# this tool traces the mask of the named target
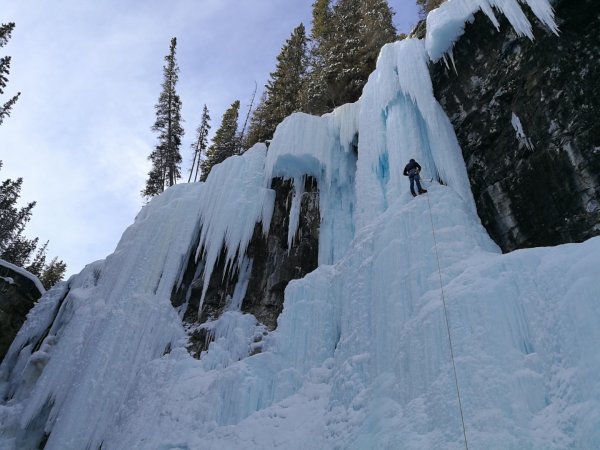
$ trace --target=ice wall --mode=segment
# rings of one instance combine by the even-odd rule
[[[277,128],[269,149],[265,166],[265,185],[270,186],[272,177],[280,177],[293,180],[298,192],[298,181],[308,174],[317,180],[319,192],[319,208],[321,216],[321,224],[319,232],[319,264],[330,264],[338,260],[347,250],[354,235],[355,182],[356,162],[357,158],[352,145],[356,132],[356,121],[357,105],[347,105],[333,113],[322,117],[316,117],[301,113],[294,114],[285,119]],[[298,223],[299,208],[292,208],[293,217],[289,220],[293,225]]]
[[[3,434],[11,439],[2,443],[3,448],[32,448],[46,435],[45,449],[68,449],[99,448],[122,402],[136,382],[140,368],[150,361],[160,357],[172,347],[177,346],[184,333],[178,317],[170,302],[170,295],[191,250],[190,245],[198,226],[199,209],[197,201],[202,185],[179,185],[171,188],[150,202],[138,215],[134,224],[126,230],[114,253],[105,260],[88,266],[79,274],[48,292],[32,310],[0,368],[1,390],[4,398],[12,399],[1,409]]]
[[[336,265],[323,265],[303,279],[291,282],[286,291],[286,302],[277,330],[268,337],[261,353],[214,369],[178,350],[146,367],[113,435],[106,440],[107,448],[290,449],[397,449],[464,448],[464,444],[441,298],[436,252],[438,252],[470,448],[511,449],[594,448],[600,439],[596,424],[600,402],[600,384],[595,375],[600,368],[600,360],[593,349],[600,343],[597,327],[600,266],[600,238],[581,244],[500,254],[460,197],[450,188],[433,184],[430,188],[431,214],[427,198],[398,197],[387,211],[358,233],[351,250]],[[245,329],[243,324],[228,333],[232,343]],[[220,355],[224,347],[220,342],[206,354]]]
[[[201,308],[213,269],[223,249],[225,249],[225,264],[228,269],[235,264],[235,269],[239,269],[241,265],[256,224],[261,222],[264,235],[268,233],[274,206],[275,195],[269,186],[263,187],[266,148],[265,144],[257,144],[242,155],[232,156],[225,162],[214,167],[208,177],[198,203],[200,210],[201,233],[195,259],[201,258],[204,262],[204,284],[199,308]]]
[[[440,179],[460,195],[475,215],[475,207],[461,151],[449,120],[434,97],[428,70],[428,60],[423,41],[409,39],[384,46],[379,57],[376,70],[371,75],[360,100],[361,104],[359,126],[359,153],[361,157],[358,165],[356,190],[361,193],[357,202],[357,228],[361,227],[386,210],[389,204],[399,195],[408,190],[408,178],[402,175],[404,166],[413,157],[423,166],[422,177],[435,180]]]

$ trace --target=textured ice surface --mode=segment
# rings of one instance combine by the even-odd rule
[[[257,144],[242,155],[230,157],[224,162],[214,167],[207,179],[198,202],[200,209],[200,218],[202,225],[196,257],[202,256],[205,261],[204,270],[204,283],[200,308],[206,292],[212,272],[222,249],[226,250],[226,267],[231,267],[234,262],[239,269],[257,222],[262,224],[263,233],[268,232],[274,205],[274,192],[263,186],[266,149],[265,144]]]
[[[336,265],[323,265],[301,280],[291,282],[286,291],[286,301],[277,330],[267,337],[262,353],[223,365],[205,364],[223,356],[224,343],[210,344],[206,362],[193,360],[181,349],[147,366],[122,414],[117,430],[106,442],[107,448],[152,448],[253,449],[276,448],[297,449],[464,448],[440,291],[436,258],[437,247],[470,447],[497,449],[595,448],[600,438],[597,427],[600,386],[596,376],[600,361],[594,349],[600,342],[599,313],[600,237],[581,244],[519,251],[501,256],[463,200],[450,188],[434,184],[427,187],[438,247],[433,238],[427,197],[400,196],[381,216],[359,231],[351,249]],[[233,325],[240,315],[226,319],[230,346],[244,333],[253,334],[252,323]]]
[[[46,449],[67,449],[98,448],[106,436],[118,410],[136,382],[140,369],[150,361],[161,357],[167,349],[177,344],[184,334],[178,317],[170,302],[170,295],[187,258],[198,220],[198,196],[202,185],[180,185],[171,188],[144,207],[131,227],[126,230],[115,252],[104,261],[87,266],[80,274],[50,290],[30,313],[0,368],[1,392],[13,400],[3,410],[3,434],[13,436],[15,448],[31,448],[31,442],[49,432]]]
[[[316,117],[301,113],[292,114],[278,126],[268,151],[265,166],[265,185],[270,185],[272,177],[280,177],[294,181],[296,192],[301,190],[303,186],[297,186],[298,182],[303,183],[303,177],[307,175],[314,177],[317,181],[319,190],[319,207],[321,218],[319,237],[319,264],[331,264],[346,252],[354,235],[354,211],[356,200],[354,179],[357,159],[352,143],[357,132],[356,125],[356,105],[347,105],[333,113],[322,117]],[[293,209],[291,218],[293,227],[297,225],[297,215],[300,210],[296,204]]]
[[[517,251],[502,256],[479,222],[455,134],[433,95],[427,69],[429,59],[448,51],[475,9],[480,7],[493,19],[493,7],[507,15],[518,32],[528,35],[528,26],[517,1],[448,1],[430,20],[433,35],[425,41],[407,40],[385,46],[360,100],[319,118],[297,113],[282,121],[267,152],[262,144],[215,167],[206,183],[175,186],[147,205],[124,235],[115,253],[49,291],[32,311],[0,368],[0,386],[4,401],[0,407],[1,449],[29,449],[47,436],[46,449],[194,449],[461,449],[464,445],[448,338],[451,333],[469,447],[491,449],[562,449],[597,448],[600,444],[600,328],[600,237],[580,244]],[[318,268],[303,278],[289,283],[277,329],[269,334],[252,317],[239,311],[253,264],[244,252],[257,222],[267,231],[273,209],[272,177],[293,180],[296,198],[291,203],[289,244],[298,224],[299,198],[306,175],[318,180],[321,221]],[[191,254],[198,250],[207,277],[224,247],[228,265],[241,271],[233,298],[220,319],[201,325],[215,338],[200,360],[192,359],[184,348],[182,323],[168,300]],[[413,199],[401,171],[410,157],[421,162],[428,194]],[[545,0],[526,1],[540,20],[552,29],[553,15]],[[441,295],[447,304],[448,331]]]

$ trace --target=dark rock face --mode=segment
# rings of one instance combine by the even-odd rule
[[[446,68],[443,62],[430,66],[435,94],[453,123],[465,160],[479,214],[490,235],[506,251],[528,247],[555,245],[568,242],[579,242],[600,234],[600,31],[600,2],[592,0],[571,1],[563,0],[554,5],[561,35],[557,37],[543,27],[529,14],[534,27],[535,42],[517,37],[506,20],[501,21],[501,28],[498,33],[482,13],[477,14],[474,22],[467,25],[464,34],[453,50],[456,71]]]
[[[293,279],[301,278],[316,268],[318,263],[318,239],[320,222],[318,190],[315,180],[307,176],[302,197],[298,230],[292,247],[288,251],[288,235],[289,215],[294,191],[291,182],[278,179],[273,179],[272,186],[276,193],[275,206],[268,236],[263,236],[261,223],[256,225],[252,239],[248,247],[247,256],[253,262],[244,300],[240,311],[253,314],[260,323],[271,331],[277,326],[277,319],[283,308],[284,292],[286,285]],[[175,307],[183,308],[186,302],[186,296],[190,297],[183,318],[189,330],[190,340],[189,350],[196,358],[207,348],[212,338],[206,330],[198,325],[217,318],[222,314],[232,297],[239,277],[237,269],[232,272],[226,269],[223,254],[213,271],[201,311],[198,313],[203,284],[202,269],[203,260],[195,263],[192,254],[180,289],[172,293],[172,302]]]
[[[271,330],[276,327],[277,319],[283,308],[284,291],[289,281],[301,278],[318,267],[318,243],[320,220],[318,191],[316,182],[312,177],[307,177],[302,195],[298,230],[292,247],[288,250],[288,238],[289,210],[291,206],[293,191],[290,182],[284,182],[280,179],[274,179],[272,187],[276,192],[275,208],[268,238],[263,238],[260,230],[256,230],[248,249],[248,256],[253,258],[253,271],[242,307],[242,311],[251,313]]]
[[[34,304],[42,295],[32,280],[7,267],[0,265],[0,361],[3,359],[17,333],[23,324],[27,314]]]

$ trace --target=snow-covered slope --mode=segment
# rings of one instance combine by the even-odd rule
[[[600,237],[580,244],[501,254],[482,227],[476,213],[462,157],[450,123],[434,97],[426,68],[434,47],[441,54],[448,51],[476,7],[502,9],[519,32],[526,30],[517,1],[449,0],[429,26],[434,36],[425,41],[407,40],[385,46],[360,100],[319,118],[296,113],[279,125],[268,152],[262,144],[217,166],[205,183],[175,186],[148,204],[124,235],[115,253],[48,292],[30,315],[0,369],[3,403],[0,407],[1,449],[35,449],[41,442],[50,449],[400,449],[465,448],[465,436],[470,448],[501,449],[594,448],[600,446],[600,358],[595,350],[600,343]],[[318,268],[304,278],[289,283],[277,329],[266,336],[252,316],[239,312],[240,297],[231,302],[225,313],[210,325],[215,339],[199,361],[188,355],[179,314],[170,305],[171,292],[181,281],[183,267],[194,251],[206,262],[200,267],[209,275],[223,246],[230,266],[249,267],[244,254],[256,222],[268,233],[274,198],[269,186],[273,175],[292,179],[296,188],[289,223],[296,226],[304,175],[312,176],[318,181],[321,221]],[[413,199],[401,170],[411,156],[423,165],[429,193]],[[545,0],[526,1],[542,22],[555,30],[551,11]],[[237,293],[242,297],[247,279],[241,275]]]

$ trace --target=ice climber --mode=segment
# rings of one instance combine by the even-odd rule
[[[417,193],[416,195],[414,188],[414,183],[416,182],[418,190],[418,194],[423,194],[428,191],[421,187],[420,178],[419,174],[421,170],[421,166],[413,159],[410,159],[409,163],[405,167],[403,173],[404,175],[409,177],[410,183],[410,189],[413,196],[416,197]]]

